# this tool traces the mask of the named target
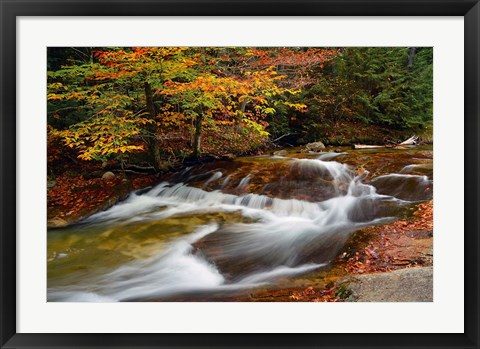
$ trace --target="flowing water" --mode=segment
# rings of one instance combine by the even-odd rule
[[[195,300],[200,295],[205,299],[231,294],[243,294],[254,288],[277,285],[309,272],[327,269],[353,232],[364,227],[402,218],[418,202],[431,199],[433,190],[432,147],[404,150],[392,150],[328,152],[321,154],[301,154],[292,149],[287,157],[265,156],[239,158],[234,161],[219,161],[186,169],[170,176],[154,187],[130,193],[126,200],[75,225],[64,229],[53,229],[48,232],[48,301],[101,301]]]

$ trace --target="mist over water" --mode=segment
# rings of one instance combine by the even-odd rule
[[[432,195],[432,181],[426,175],[408,174],[416,166],[408,164],[399,167],[398,172],[376,177],[368,184],[363,183],[367,173],[356,175],[352,166],[341,162],[343,153],[325,153],[316,158],[260,157],[223,167],[188,169],[146,191],[132,192],[126,200],[103,212],[97,213],[80,224],[65,229],[49,232],[48,271],[48,301],[123,301],[164,300],[212,292],[236,292],[273,283],[280,279],[327,267],[344,245],[352,232],[361,228],[395,219],[412,202],[431,199]]]

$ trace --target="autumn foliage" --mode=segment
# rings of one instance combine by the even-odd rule
[[[432,265],[432,254],[433,214],[433,201],[423,203],[419,204],[411,219],[406,219],[397,221],[390,224],[369,228],[363,233],[369,236],[368,243],[365,247],[360,244],[353,252],[351,256],[344,255],[340,256],[340,261],[344,260],[346,264],[345,269],[350,273],[356,274],[391,271],[392,270],[410,267]]]
[[[65,146],[76,151],[78,159],[104,161],[113,159],[124,165],[132,160],[128,155],[143,152],[150,154],[150,163],[157,169],[164,168],[162,162],[174,157],[185,156],[192,152],[197,156],[203,151],[216,151],[220,147],[209,140],[226,138],[232,152],[243,152],[263,146],[269,137],[267,117],[275,114],[278,108],[285,108],[300,112],[306,110],[307,105],[290,100],[292,96],[300,93],[300,88],[312,82],[314,68],[321,69],[323,64],[334,57],[336,50],[280,48],[267,49],[259,48],[193,48],[171,47],[134,47],[130,48],[105,48],[91,49],[91,61],[70,63],[49,72],[47,101],[51,128],[49,135],[62,139]],[[182,135],[174,141],[182,143],[174,149],[162,147],[173,134]],[[201,143],[204,129],[215,136],[205,137]],[[247,140],[249,147],[243,147]]]
[[[84,215],[89,215],[104,208],[110,206],[117,201],[124,199],[131,190],[144,188],[150,186],[155,183],[157,177],[151,176],[134,176],[127,180],[119,176],[110,179],[96,178],[86,178],[82,175],[79,175],[67,172],[67,174],[56,177],[56,185],[48,191],[48,213],[49,219],[55,217],[71,221],[77,220]]]

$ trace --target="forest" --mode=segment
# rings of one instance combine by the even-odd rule
[[[400,141],[416,133],[426,142],[432,141],[433,48],[384,48],[229,48],[193,47],[72,48],[48,48],[48,123],[49,169],[51,175],[61,174],[65,151],[77,162],[103,163],[113,161],[121,168],[134,163],[161,172],[178,167],[185,159],[207,155],[218,157],[227,155],[254,154],[279,145],[298,145],[321,140],[326,145],[374,144]]]
[[[47,53],[47,301],[103,302],[124,301],[357,302],[364,301],[430,302],[433,298],[433,58],[432,47],[49,47]]]

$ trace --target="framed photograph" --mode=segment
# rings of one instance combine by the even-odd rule
[[[2,2],[1,129],[1,348],[49,347],[337,347],[439,347],[478,348],[478,189],[479,1],[397,1],[359,2],[317,0],[297,2],[165,1],[146,2]]]

